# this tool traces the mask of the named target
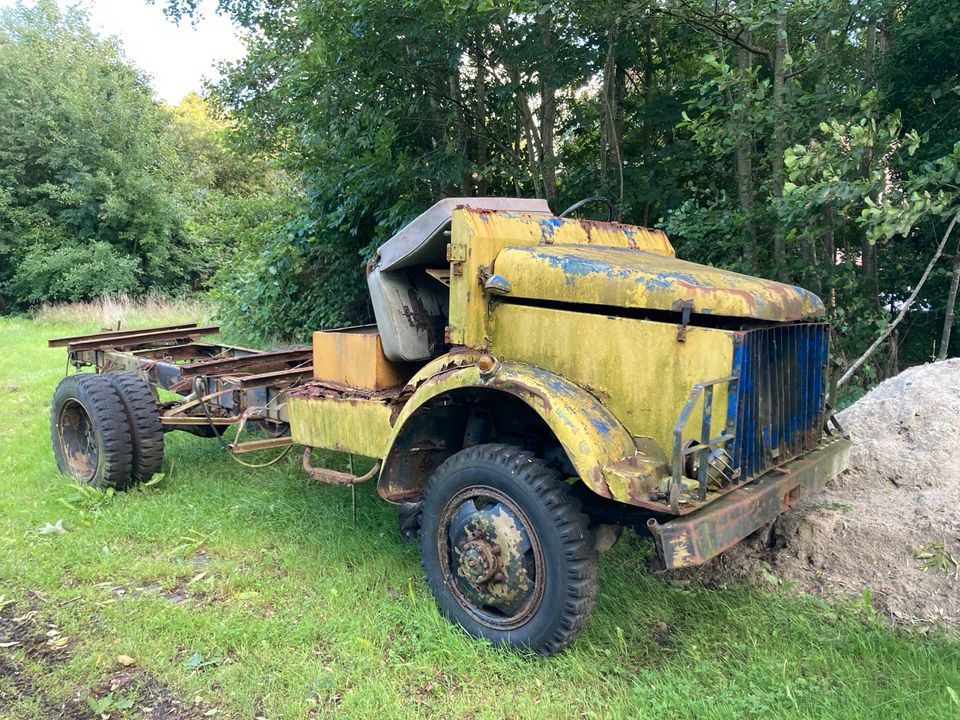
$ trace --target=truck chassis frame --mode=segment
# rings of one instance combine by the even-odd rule
[[[148,382],[162,408],[161,421],[165,431],[179,430],[207,436],[219,436],[228,425],[240,424],[238,431],[249,421],[268,423],[277,437],[225,444],[226,448],[235,454],[291,445],[285,399],[289,390],[312,378],[312,352],[309,346],[266,351],[234,345],[205,342],[202,338],[217,334],[220,327],[184,323],[133,331],[119,329],[90,334],[50,339],[48,347],[67,347],[69,368],[93,367],[100,373],[122,370],[137,372]],[[179,400],[160,401],[158,388],[182,396]]]

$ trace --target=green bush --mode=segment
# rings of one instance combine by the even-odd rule
[[[18,266],[18,272],[10,286],[14,295],[27,303],[44,303],[91,299],[100,296],[134,292],[140,285],[140,263],[136,258],[125,255],[106,242],[95,241],[85,244],[65,244],[51,249],[44,246],[36,246],[27,252]]]
[[[221,198],[217,211],[209,215],[201,232],[229,244],[231,252],[213,278],[213,294],[219,303],[220,324],[230,336],[246,342],[261,342],[266,338],[307,342],[312,330],[370,321],[361,252],[339,246],[326,237],[319,236],[304,218],[305,199],[291,189],[288,193],[264,194],[248,198]]]

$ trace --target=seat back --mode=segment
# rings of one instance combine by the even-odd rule
[[[424,272],[425,267],[439,268],[447,264],[446,250],[453,209],[464,206],[477,209],[550,214],[546,200],[514,198],[447,198],[437,202],[381,245],[366,278],[384,353],[389,360],[400,362],[420,361],[432,358],[445,351],[444,332],[447,323],[449,292],[444,285]]]
[[[383,271],[376,267],[366,277],[384,354],[391,361],[404,362],[425,360],[442,353],[444,348],[444,332],[448,314],[448,293],[443,285],[426,274],[423,270],[409,269]]]

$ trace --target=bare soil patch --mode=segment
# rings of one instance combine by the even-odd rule
[[[99,720],[100,716],[92,710],[86,698],[99,698],[112,694],[132,699],[138,715],[158,720],[193,720],[206,717],[201,708],[181,701],[154,675],[139,668],[121,669],[107,676],[88,691],[81,690],[64,702],[53,698],[38,680],[37,672],[28,668],[26,663],[17,658],[21,654],[45,669],[64,661],[73,650],[73,644],[68,638],[65,643],[54,626],[43,623],[37,610],[26,610],[19,615],[12,605],[0,609],[0,710],[17,710],[26,702],[43,720]]]

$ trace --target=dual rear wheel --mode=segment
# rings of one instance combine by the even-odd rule
[[[121,489],[149,479],[161,469],[163,454],[163,430],[157,405],[149,385],[137,373],[122,371],[99,375],[84,373],[67,376],[57,385],[51,409],[51,434],[55,457],[60,471],[85,484],[102,489],[110,488]]]

